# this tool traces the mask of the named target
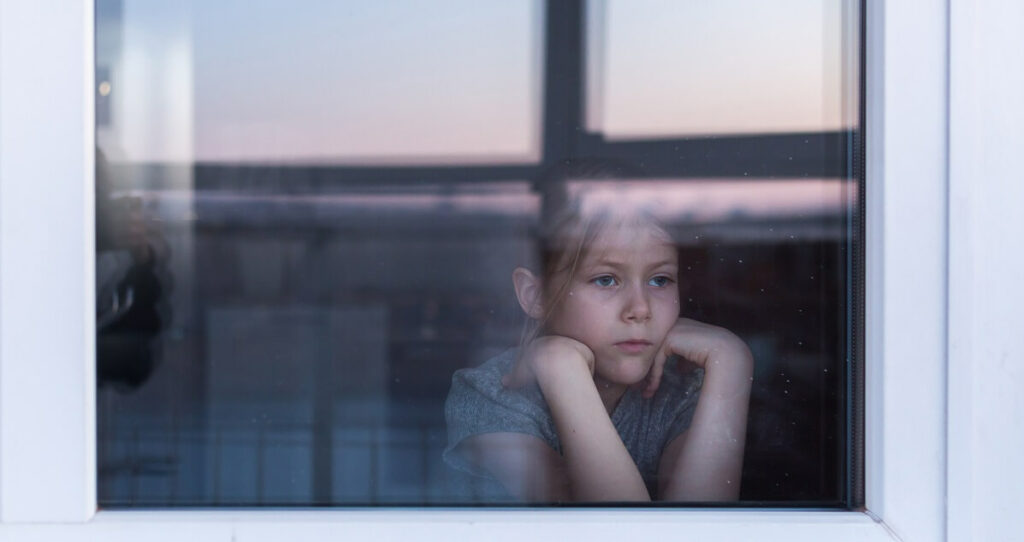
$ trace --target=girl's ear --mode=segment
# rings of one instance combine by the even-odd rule
[[[517,267],[513,272],[512,276],[517,298],[523,310],[530,318],[539,319],[543,318],[542,293],[542,286],[541,282],[535,275],[525,268]]]

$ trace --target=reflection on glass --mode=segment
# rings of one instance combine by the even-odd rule
[[[691,135],[811,132],[849,129],[858,120],[849,100],[857,97],[844,93],[851,80],[848,54],[857,47],[850,18],[851,1],[791,0],[755,3],[739,0],[692,2],[589,0],[587,38],[590,49],[596,53],[588,61],[588,128],[614,139]]]
[[[466,0],[445,0],[424,5],[418,2],[307,2],[300,8],[272,0],[249,2],[181,2],[158,4],[141,0],[100,0],[98,12],[98,62],[113,73],[112,86],[123,90],[110,96],[115,125],[110,133],[100,130],[101,139],[126,160],[223,162],[370,163],[525,162],[537,158],[539,72],[538,7],[534,1],[504,2],[493,6]]]
[[[523,497],[486,470],[478,477],[460,470],[445,405],[458,371],[480,367],[522,344],[526,319],[512,278],[515,268],[540,269],[545,241],[564,209],[644,212],[672,242],[677,268],[678,314],[729,329],[750,348],[754,359],[741,471],[728,497],[741,502],[850,507],[855,454],[847,442],[855,364],[860,182],[857,175],[856,115],[824,113],[857,100],[853,58],[813,71],[801,69],[834,54],[829,25],[853,26],[856,16],[833,7],[790,5],[812,29],[762,13],[760,30],[736,19],[736,10],[637,4],[636,13],[611,2],[312,3],[301,10],[277,1],[155,4],[136,0],[100,0],[97,5],[97,82],[97,147],[97,320],[99,501],[102,507],[467,505],[520,503]],[[652,98],[712,63],[736,72],[715,84],[716,96],[694,95],[684,101],[745,111],[749,124],[677,124],[688,112]],[[766,35],[793,35],[787,45],[806,57],[760,55],[757,71],[729,56],[724,44],[755,50]],[[749,83],[821,98],[783,115],[739,88]],[[693,404],[678,403],[674,422],[633,426],[673,437],[688,431]],[[709,38],[698,55],[690,37],[656,54],[666,24]],[[637,461],[648,497],[660,491],[650,468],[663,449],[641,439],[649,458]],[[603,65],[601,123],[588,126],[595,93],[580,75],[593,73]],[[625,55],[660,66],[660,79],[622,70]],[[656,139],[696,133],[743,134],[743,138]],[[708,494],[666,494],[674,502],[716,500]],[[666,386],[688,382],[696,373],[675,371]],[[670,121],[658,125],[640,105],[649,106]],[[596,21],[605,30],[601,41],[587,34]],[[649,24],[649,43],[630,32]],[[557,456],[558,430],[544,445]],[[562,47],[577,35],[583,48]],[[570,502],[563,497],[528,500]]]

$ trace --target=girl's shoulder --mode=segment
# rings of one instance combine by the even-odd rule
[[[458,403],[465,408],[472,409],[479,413],[489,410],[508,410],[517,411],[535,418],[545,419],[547,407],[539,388],[535,383],[518,390],[509,390],[502,385],[502,377],[512,370],[519,349],[510,349],[489,359],[478,366],[459,370],[454,373],[447,403]]]
[[[467,385],[479,390],[500,391],[503,387],[501,381],[503,375],[510,371],[516,359],[517,349],[510,349],[490,358],[477,366],[464,368],[456,371],[453,375],[453,390],[458,384]]]
[[[445,403],[445,415],[448,431],[448,445],[444,453],[445,460],[462,470],[479,474],[453,451],[462,440],[479,434],[512,432],[536,436],[557,451],[558,443],[556,428],[539,388],[535,385],[516,390],[506,389],[501,382],[502,376],[510,370],[516,359],[517,350],[513,349],[495,356],[478,366],[459,370],[453,375],[451,388]]]

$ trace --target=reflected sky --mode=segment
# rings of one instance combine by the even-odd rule
[[[650,213],[666,221],[681,221],[692,224],[723,222],[739,218],[758,219],[781,217],[809,217],[824,214],[844,214],[856,195],[856,183],[852,181],[828,179],[770,180],[719,179],[705,181],[647,180],[598,181],[588,180],[569,184],[570,194],[579,199],[585,212],[605,208],[621,211],[631,209]]]
[[[717,0],[713,2],[660,0],[592,1],[592,5],[604,12],[591,18],[592,43],[596,43],[603,60],[593,65],[591,106],[599,106],[589,118],[592,125],[614,139],[673,135],[795,132],[834,130],[850,126],[853,118],[843,118],[841,65],[843,49],[842,1],[802,0],[753,1],[745,0]]]
[[[145,0],[123,0],[116,18],[105,17],[100,5],[97,49],[99,66],[110,69],[112,122],[99,130],[99,143],[114,160],[370,164],[468,162],[533,162],[538,158],[544,3],[539,0],[480,2],[471,0],[363,2],[307,1],[297,5],[276,0],[156,3]],[[778,2],[597,1],[588,2],[588,125],[612,138],[836,130],[852,122],[843,105],[843,1],[789,0]],[[120,41],[116,48],[105,45],[115,33]]]
[[[279,1],[263,0],[255,2],[204,2],[193,7],[196,110],[196,158],[200,160],[265,159],[323,159],[353,157],[439,157],[467,154],[490,159],[536,160],[538,120],[538,1],[482,2],[473,0],[360,2],[304,2],[301,9]]]

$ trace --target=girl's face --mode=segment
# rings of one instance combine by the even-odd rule
[[[611,383],[632,385],[645,378],[663,341],[677,320],[679,313],[677,252],[668,235],[658,227],[651,225],[610,228],[594,242],[587,255],[580,263],[561,302],[554,308],[547,327],[548,333],[570,337],[587,345],[595,354],[595,374]]]

